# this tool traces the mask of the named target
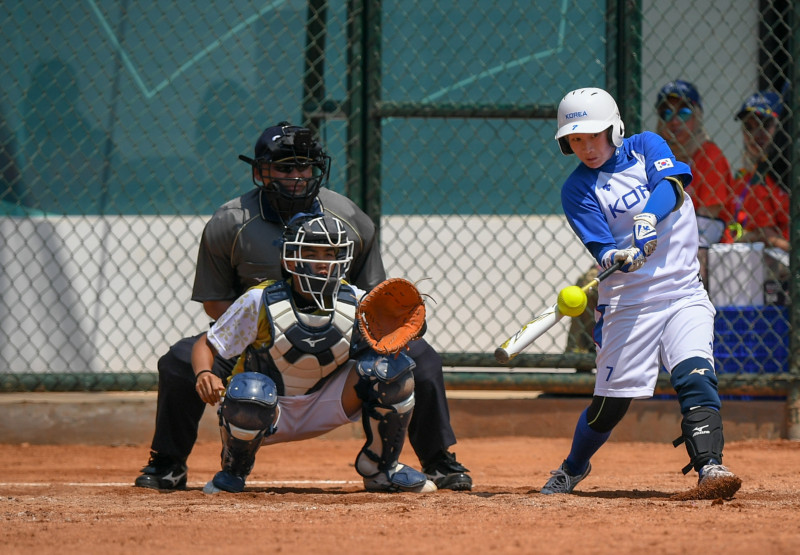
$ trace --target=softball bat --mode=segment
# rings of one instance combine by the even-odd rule
[[[495,358],[498,363],[505,364],[509,362],[538,338],[557,323],[564,316],[558,309],[558,302],[522,326],[515,334],[510,337],[499,347],[495,351]],[[618,262],[598,274],[599,275],[581,289],[585,292],[594,287],[622,266],[622,262]]]

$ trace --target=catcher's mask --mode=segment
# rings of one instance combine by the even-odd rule
[[[285,229],[283,237],[282,258],[283,269],[292,276],[301,291],[311,295],[315,303],[321,310],[329,312],[334,310],[338,291],[353,258],[353,241],[348,239],[343,223],[339,220],[330,216],[318,214],[299,213],[290,220]]]
[[[309,129],[292,125],[285,121],[265,130],[259,138],[254,149],[255,159],[240,155],[240,159],[250,164],[253,169],[252,178],[255,185],[263,190],[271,206],[285,224],[295,214],[309,210],[318,194],[320,187],[327,183],[330,172],[331,158],[324,152],[320,143],[315,140]],[[306,175],[309,168],[311,175]]]

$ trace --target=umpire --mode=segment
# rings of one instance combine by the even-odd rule
[[[321,212],[343,220],[354,246],[353,262],[348,273],[348,281],[367,291],[386,278],[373,222],[352,201],[324,187],[329,177],[331,160],[309,130],[284,121],[266,129],[256,142],[254,158],[239,156],[252,167],[252,178],[256,188],[222,205],[205,226],[199,248],[192,300],[203,303],[204,311],[215,321],[248,288],[265,280],[281,280],[279,242],[285,222],[298,212]],[[187,481],[187,459],[197,439],[198,429],[205,405],[196,392],[190,350],[199,335],[178,340],[158,362],[159,380],[155,428],[149,461],[135,481],[135,486],[156,489],[184,489]],[[457,442],[450,423],[440,356],[423,338],[410,342],[407,354],[417,363],[414,371],[416,406],[408,429],[409,441],[420,461],[423,471],[440,489],[471,490],[472,479],[448,448]],[[230,374],[235,361],[217,357],[211,371],[225,381]]]

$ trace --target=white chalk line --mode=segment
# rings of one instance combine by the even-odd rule
[[[0,487],[47,487],[58,486],[81,487],[134,487],[131,482],[82,482],[78,483],[74,482],[0,482]],[[340,485],[363,485],[363,481],[347,480],[287,480],[285,481],[276,480],[272,481],[248,481],[247,486],[271,487],[292,486],[302,485],[303,486],[312,486],[317,485],[321,486]],[[208,482],[189,482],[186,487],[202,487]]]

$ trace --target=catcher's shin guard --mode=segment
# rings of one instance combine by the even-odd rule
[[[221,463],[222,471],[217,473],[212,481],[216,487],[225,491],[237,493],[244,489],[246,479],[254,466],[256,453],[260,447],[264,435],[257,432],[252,435],[252,439],[246,440],[234,437],[228,427],[220,427],[223,445],[221,453]],[[241,434],[244,430],[235,430]]]
[[[266,376],[258,373],[247,372],[236,375],[232,378],[224,399],[218,411],[221,438],[223,445],[221,456],[222,471],[215,476],[213,481],[215,486],[226,491],[239,492],[243,490],[246,478],[254,466],[256,453],[260,447],[263,438],[275,432],[279,415],[278,398],[276,386],[272,380]]]
[[[693,468],[699,472],[701,468],[712,460],[718,464],[722,464],[722,454],[724,443],[722,419],[719,412],[713,408],[701,407],[689,411],[684,415],[681,425],[683,435],[672,442],[675,447],[685,442],[687,451],[691,460],[682,470],[685,475]]]
[[[397,465],[404,442],[408,426],[414,407],[414,383],[412,371],[415,365],[412,359],[403,353],[397,355],[379,356],[372,354],[358,363],[357,368],[360,378],[356,388],[357,393],[362,402],[362,421],[367,440],[356,458],[356,469],[361,476],[368,478],[392,469]]]

